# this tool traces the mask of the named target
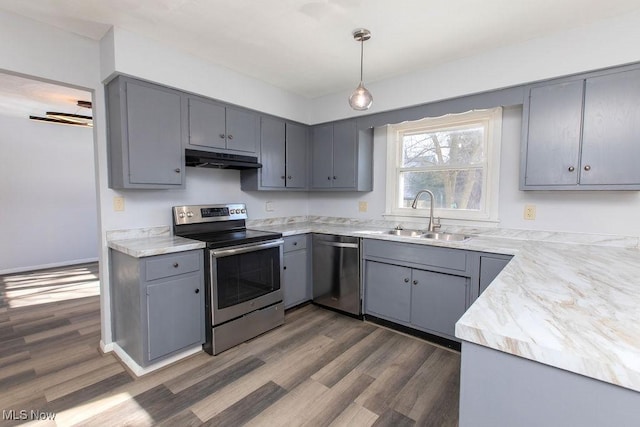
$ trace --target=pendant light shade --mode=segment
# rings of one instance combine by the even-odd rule
[[[355,110],[363,111],[368,109],[371,107],[373,100],[371,93],[366,89],[363,83],[363,47],[364,41],[368,40],[372,37],[370,31],[365,29],[357,29],[353,31],[353,38],[361,43],[360,72],[360,82],[358,86],[349,98],[349,105]]]

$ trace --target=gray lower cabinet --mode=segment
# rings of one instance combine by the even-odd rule
[[[312,130],[312,173],[311,190],[371,191],[373,187],[372,171],[373,163],[373,129],[358,129],[356,120],[347,120],[314,126]]]
[[[112,306],[114,341],[139,365],[144,367],[180,352],[204,343],[204,293],[203,250],[198,250],[140,258],[136,258],[111,249],[112,269]]]
[[[421,329],[430,331],[453,338],[455,334],[455,323],[464,313],[469,305],[470,278],[414,269],[412,275],[411,323]]]
[[[410,322],[411,298],[411,283],[410,285],[412,271],[410,268],[372,261],[366,261],[365,266],[365,314],[371,314],[394,321],[406,322]]]
[[[283,261],[284,274],[282,283],[285,309],[289,308],[307,301],[311,300],[310,271],[309,265],[310,261],[307,249],[307,244],[309,235],[301,235],[285,237]]]
[[[258,147],[259,118],[258,114],[252,111],[230,106],[204,98],[192,96],[188,96],[186,102],[186,115],[188,119],[188,136],[186,142],[186,148],[213,151],[220,151],[248,155],[255,155]]]
[[[245,170],[241,171],[241,190],[307,190],[308,174],[308,127],[276,118],[264,116],[260,120],[260,157],[263,168]]]
[[[106,85],[108,147],[109,157],[109,187],[116,189],[167,189],[184,187],[184,154],[182,148],[182,96],[180,92],[161,86],[125,77],[120,75]]]
[[[454,335],[455,324],[471,303],[472,263],[472,253],[467,251],[413,244],[377,241],[372,239],[364,239],[364,263],[365,315],[371,315],[449,339],[458,341]]]
[[[507,265],[512,257],[505,255],[487,255],[481,254],[479,257],[479,294],[481,294]]]
[[[640,97],[640,70],[636,66],[604,71],[533,85],[528,88],[523,111],[520,189],[525,190],[640,190],[640,168],[636,167],[640,154],[640,105],[637,101]]]

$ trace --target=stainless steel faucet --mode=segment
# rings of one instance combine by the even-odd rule
[[[441,226],[438,220],[438,224],[434,224],[434,201],[435,197],[432,191],[425,189],[418,191],[412,203],[411,207],[416,210],[419,197],[423,194],[426,193],[430,195],[430,215],[429,219],[428,232],[434,232],[434,228],[440,228]]]

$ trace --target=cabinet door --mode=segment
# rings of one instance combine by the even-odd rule
[[[508,259],[490,257],[488,256],[480,256],[480,267],[479,290],[479,294],[481,294],[505,267],[509,261]]]
[[[355,121],[347,121],[345,122],[339,122],[334,125],[333,136],[333,172],[332,179],[334,188],[355,188],[356,184],[356,175],[358,167],[356,155],[357,153],[357,130]]]
[[[255,154],[257,148],[258,138],[259,118],[257,114],[253,112],[227,107],[226,114],[227,149],[246,152]]]
[[[260,137],[261,143],[261,161],[263,166],[260,171],[262,180],[262,186],[269,187],[283,188],[285,184],[285,123],[284,121],[262,116],[261,121]]]
[[[582,164],[580,179],[580,184],[640,184],[640,168],[637,163],[640,158],[640,70],[633,70],[586,79],[584,122],[582,154]]]
[[[420,328],[426,329],[452,337],[455,333],[455,324],[466,310],[469,287],[469,278],[419,270],[412,270],[411,323]]]
[[[225,107],[221,105],[189,97],[188,102],[189,145],[217,149],[226,149],[225,111]]]
[[[574,185],[578,183],[580,135],[582,120],[583,79],[571,82],[532,88],[530,92],[528,117],[524,117],[528,122],[526,157],[525,185]]]
[[[196,344],[202,343],[204,320],[203,312],[204,308],[202,277],[201,272],[195,273],[160,281],[147,285],[146,291],[147,299],[148,341],[148,357],[150,361],[159,357]]]
[[[284,296],[284,305],[286,309],[310,299],[308,292],[307,279],[307,250],[299,250],[285,253],[283,258],[284,266],[283,290]]]
[[[328,188],[332,187],[333,169],[333,124],[314,127],[312,131],[312,188]]]
[[[365,284],[365,313],[380,316],[392,320],[396,320],[406,322],[410,322],[411,294],[411,286],[410,282],[411,274],[411,269],[409,268],[371,261],[366,261]]]
[[[287,123],[286,128],[286,187],[291,188],[305,188],[307,180],[307,148],[308,144],[307,139],[307,131],[305,127],[295,124]]]
[[[176,92],[149,85],[127,82],[126,88],[128,157],[129,169],[129,182],[133,184],[181,185],[182,181],[181,108],[181,95]]]

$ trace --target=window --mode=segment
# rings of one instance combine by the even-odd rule
[[[417,209],[410,208],[418,191],[425,189],[434,192],[434,215],[446,219],[497,221],[497,205],[502,108],[488,110],[476,110],[465,113],[425,119],[388,126],[387,185],[387,216],[429,216],[430,195],[424,194],[418,202]]]

